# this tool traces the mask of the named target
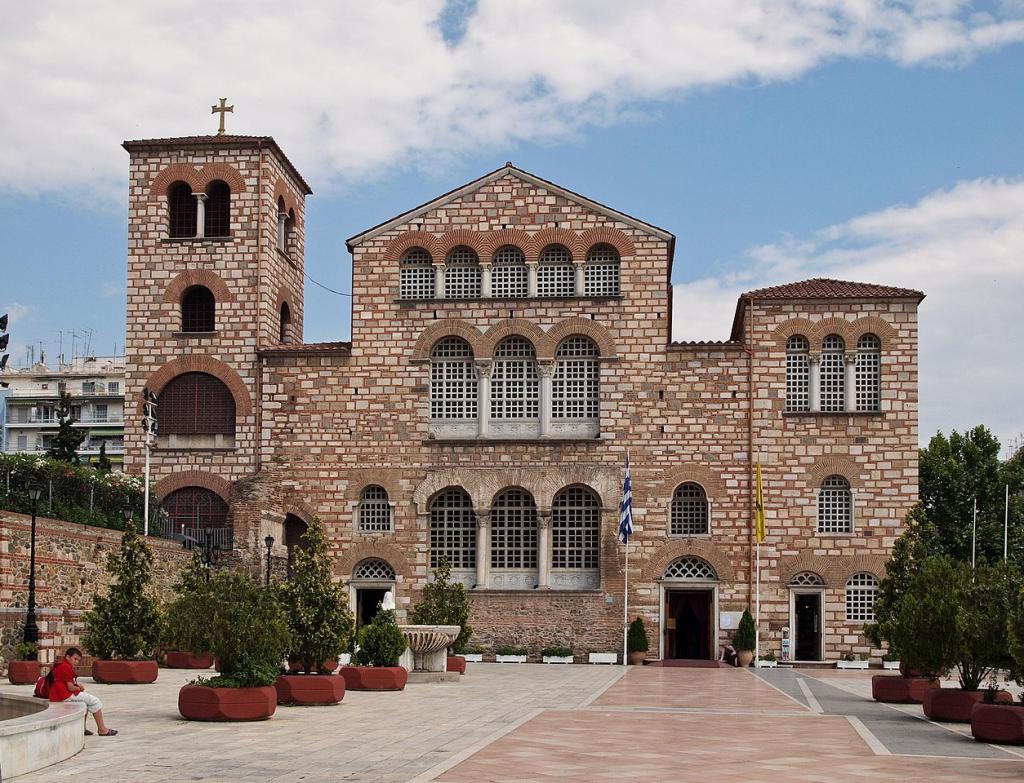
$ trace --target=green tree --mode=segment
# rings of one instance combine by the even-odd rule
[[[358,638],[358,649],[355,658],[356,664],[364,666],[387,667],[397,666],[401,655],[405,652],[407,645],[406,637],[397,626],[394,610],[379,609],[374,617],[372,623],[359,629]]]
[[[642,618],[636,617],[629,627],[627,635],[627,650],[629,653],[638,652],[648,652],[649,648],[649,639]]]
[[[341,586],[332,581],[333,564],[323,526],[319,519],[315,519],[303,535],[304,546],[297,547],[290,581],[280,589],[286,610],[291,641],[289,657],[299,658],[303,671],[308,673],[319,672],[324,661],[336,658],[349,647],[353,631],[353,618]]]
[[[966,564],[959,567],[965,572],[961,582],[964,592],[959,604],[956,632],[960,647],[956,662],[961,688],[971,690],[979,688],[981,684],[992,678],[998,670],[1011,669],[1014,663],[1007,643],[1009,626],[1012,615],[1013,602],[1020,593],[1020,578],[1013,567],[1003,562],[992,565],[982,564],[971,574]]]
[[[1014,664],[1010,667],[1010,676],[1024,689],[1024,585],[1018,585],[1017,589],[1011,596],[1009,603],[1008,638],[1008,651]],[[1024,704],[1024,691],[1021,691],[1021,703]]]
[[[106,452],[106,442],[104,439],[100,444],[100,448],[96,468],[99,473],[109,473],[112,469],[112,464]]]
[[[462,630],[452,646],[452,651],[457,654],[463,653],[472,635],[472,628],[468,623],[470,611],[470,603],[468,594],[463,584],[451,580],[451,569],[447,558],[443,558],[439,566],[433,570],[434,578],[424,587],[420,601],[413,608],[413,622],[422,625],[458,625]]]
[[[209,629],[206,625],[194,622],[192,614],[195,606],[205,604],[210,592],[210,574],[199,550],[194,549],[191,558],[181,571],[178,580],[173,586],[175,597],[164,607],[162,641],[165,649],[190,652],[197,655],[209,653],[212,649],[212,642]]]
[[[738,651],[753,651],[756,643],[756,631],[754,622],[749,610],[745,608],[736,632],[733,637],[733,646]]]
[[[105,570],[114,578],[106,595],[93,594],[93,608],[84,615],[86,631],[82,639],[83,644],[90,653],[100,659],[132,659],[152,657],[161,633],[161,620],[157,602],[149,592],[152,579],[153,555],[147,544],[132,527],[123,532],[120,548],[108,557]]]
[[[85,431],[73,427],[76,420],[72,417],[70,393],[61,392],[56,410],[56,414],[59,424],[59,429],[47,454],[54,459],[74,464],[79,464],[78,450],[85,438]]]

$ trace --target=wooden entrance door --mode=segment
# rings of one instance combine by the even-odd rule
[[[816,661],[821,659],[822,619],[821,615],[822,601],[822,593],[796,593],[794,597],[794,602],[796,619],[795,628],[796,637],[795,644],[795,659],[799,661]]]
[[[711,645],[713,590],[671,590],[666,595],[667,605],[665,615],[665,657],[671,659],[691,659],[706,660],[714,657]]]

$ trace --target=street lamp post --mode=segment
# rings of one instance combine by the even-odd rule
[[[133,512],[131,507],[126,505],[122,509],[122,515],[125,521],[125,531],[131,527],[133,519]]]
[[[266,585],[269,587],[271,575],[271,559],[272,549],[274,542],[274,538],[269,535],[265,537],[264,542],[267,551],[266,558]]]
[[[31,502],[30,568],[28,595],[28,605],[23,639],[25,643],[37,644],[39,635],[35,610],[36,605],[35,592],[36,533],[36,525],[37,505],[41,495],[41,490],[37,487],[30,487],[28,492]]]

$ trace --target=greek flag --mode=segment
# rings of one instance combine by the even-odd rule
[[[622,500],[620,506],[620,521],[618,533],[619,540],[626,545],[633,532],[632,519],[632,495],[629,457],[627,453],[625,480],[624,479]]]

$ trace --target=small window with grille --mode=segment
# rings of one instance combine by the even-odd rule
[[[392,510],[387,491],[379,485],[369,485],[362,490],[358,509],[359,513],[359,530],[365,532],[384,532],[393,530],[392,515]]]
[[[846,392],[845,387],[845,344],[841,337],[834,335],[829,335],[823,340],[820,362],[820,411],[825,412],[840,412],[845,411]]]
[[[183,182],[178,182],[171,185],[168,190],[169,230],[169,238],[190,238],[196,236],[197,222],[197,210],[196,199],[190,186]]]
[[[553,245],[544,249],[540,255],[537,273],[537,294],[541,297],[570,297],[575,295],[575,272],[572,262],[572,256],[568,249],[560,245]]]
[[[527,296],[528,290],[528,271],[522,251],[517,247],[505,245],[494,254],[491,276],[492,297],[499,298],[523,298]]]
[[[552,416],[557,419],[587,419],[596,420],[599,416],[599,366],[597,346],[586,337],[574,336],[563,341],[556,350],[552,389]]]
[[[205,208],[205,236],[219,238],[230,236],[230,205],[231,197],[230,188],[224,181],[214,181],[207,187],[207,198]]]
[[[453,249],[448,256],[445,269],[445,297],[449,299],[460,299],[479,298],[481,294],[481,270],[477,253],[467,246],[460,246]]]
[[[566,569],[596,569],[599,565],[600,517],[601,513],[600,501],[592,491],[583,487],[571,487],[561,491],[554,499],[552,506],[552,567]]]
[[[670,527],[670,536],[684,536],[705,535],[709,533],[709,503],[705,490],[701,485],[694,482],[685,482],[677,487],[674,493],[671,504]]]
[[[872,412],[880,410],[880,358],[881,344],[879,338],[872,334],[865,334],[858,340],[855,368],[856,411]]]
[[[212,292],[204,286],[197,285],[187,288],[181,299],[181,331],[187,333],[194,333],[211,332],[215,330],[215,298]]]
[[[819,533],[852,533],[852,491],[849,483],[844,477],[837,475],[831,475],[824,480],[818,494],[818,520],[817,529]]]
[[[846,585],[846,621],[851,622],[874,622],[876,618],[874,606],[879,592],[879,582],[875,576],[866,572],[859,572],[849,579]]]
[[[618,251],[609,244],[598,244],[588,252],[584,275],[586,296],[617,296],[620,292],[620,261]]]
[[[458,337],[447,337],[437,342],[431,351],[431,419],[454,419],[458,420],[473,419],[477,418],[477,378],[472,349],[468,342]]]
[[[491,379],[491,418],[496,419],[535,419],[539,417],[539,384],[534,347],[530,341],[520,336],[511,336],[501,341],[495,348]]]
[[[794,335],[788,339],[786,347],[786,412],[805,412],[810,410],[809,382],[810,378],[809,349],[809,341],[802,335]]]
[[[491,510],[491,567],[498,569],[537,569],[537,544],[538,538],[537,511],[532,497],[523,490],[509,489],[499,494],[493,502]]]
[[[414,247],[405,252],[400,262],[400,298],[404,300],[428,300],[435,298],[434,284],[435,280],[433,264],[431,255],[421,247]]]
[[[462,488],[450,488],[437,496],[430,505],[430,566],[437,569],[446,558],[450,567],[454,569],[471,569],[476,567],[476,542],[477,520],[469,495]]]

